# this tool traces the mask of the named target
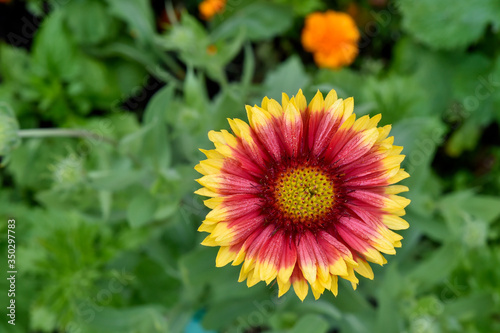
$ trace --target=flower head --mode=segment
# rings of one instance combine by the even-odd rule
[[[353,110],[353,99],[337,99],[337,94],[332,89],[325,99],[319,91],[308,106],[301,90],[291,99],[284,93],[281,105],[273,99],[263,98],[262,106],[246,107],[249,124],[239,119],[228,119],[233,135],[226,130],[209,132],[209,138],[215,145],[215,150],[201,150],[208,157],[194,168],[204,176],[197,181],[204,187],[194,193],[210,197],[205,203],[211,210],[198,230],[210,233],[201,244],[209,246],[220,246],[216,261],[217,266],[242,264],[239,281],[246,280],[249,287],[261,281],[268,283],[276,279],[279,287],[279,296],[283,295],[292,285],[299,298],[303,300],[307,294],[309,284],[316,299],[327,289],[336,295],[338,277],[350,280],[354,289],[359,281],[354,272],[371,279],[374,275],[368,261],[382,265],[387,262],[381,253],[395,254],[395,247],[400,247],[402,237],[389,229],[407,229],[408,223],[401,218],[410,200],[396,195],[409,189],[405,186],[392,185],[409,176],[399,165],[405,157],[400,154],[402,147],[393,146],[393,137],[388,137],[391,126],[376,127],[382,116],[364,116],[357,120]]]
[[[355,59],[358,53],[358,48],[357,44],[360,38],[359,32],[353,19],[348,14],[329,10],[323,13],[319,12],[312,13],[306,17],[305,26],[302,32],[302,43],[305,50],[313,53],[315,62],[318,66],[335,69],[343,66],[350,65]]]
[[[199,4],[199,11],[202,18],[203,19],[208,21],[209,20],[216,14],[224,11],[226,4],[226,0],[205,0]]]

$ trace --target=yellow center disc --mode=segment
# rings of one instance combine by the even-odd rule
[[[280,174],[277,180],[275,188],[275,198],[281,211],[289,218],[297,222],[303,222],[315,220],[329,211],[335,202],[334,186],[329,176],[320,169],[316,167],[300,167],[298,168],[291,168]]]

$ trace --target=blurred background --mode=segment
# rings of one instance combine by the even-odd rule
[[[189,333],[210,332],[500,332],[500,6],[497,0],[315,0],[229,1],[83,0],[0,0],[0,230],[0,277],[0,332],[185,332]],[[402,182],[410,187],[407,217],[411,227],[403,232],[403,245],[384,267],[374,267],[375,280],[362,279],[356,292],[347,281],[340,281],[338,298],[326,293],[317,302],[310,294],[303,303],[291,292],[277,299],[277,286],[261,283],[251,288],[237,282],[239,267],[214,268],[217,249],[200,246],[204,234],[196,231],[208,211],[193,193],[198,187],[194,167],[203,157],[198,148],[210,149],[207,131],[229,128],[226,118],[246,118],[244,105],[259,103],[264,96],[281,99],[281,92],[295,94],[301,87],[309,101],[316,91],[335,89],[343,99],[354,95],[356,115],[383,113],[382,124],[392,124],[396,144],[404,146],[404,166],[412,177]],[[311,12],[339,11],[351,16],[360,33],[357,56],[336,67],[324,66],[302,43],[303,28]],[[15,219],[16,325],[8,324],[7,307],[10,303],[7,258],[8,220]],[[336,28],[335,36],[342,36],[342,28]]]

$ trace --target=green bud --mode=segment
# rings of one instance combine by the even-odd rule
[[[410,323],[409,331],[412,333],[437,333],[441,331],[441,330],[438,323],[436,318],[426,315],[422,316],[421,316],[413,318]]]
[[[469,248],[477,248],[482,246],[486,244],[488,233],[488,224],[482,220],[476,219],[473,220],[469,215],[465,220],[465,224],[463,234],[463,244]]]
[[[433,316],[438,316],[444,311],[444,306],[441,301],[434,295],[430,295],[419,298],[413,309],[413,313],[412,313],[414,317],[419,317],[428,315]]]
[[[4,102],[0,102],[0,156],[4,156],[9,153],[12,149],[16,148],[20,141],[19,135],[18,133],[19,129],[19,125],[16,118],[14,113],[8,104]]]
[[[84,168],[82,159],[74,154],[72,154],[60,160],[56,163],[49,167],[52,172],[52,178],[57,188],[70,188],[81,183],[84,177]]]

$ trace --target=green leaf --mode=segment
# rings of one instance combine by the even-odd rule
[[[110,19],[107,8],[102,2],[94,0],[89,1],[72,1],[67,3],[64,7],[66,23],[77,41],[83,44],[97,44],[114,35],[118,30],[118,28],[116,20]]]
[[[103,219],[108,221],[111,212],[112,204],[113,199],[112,194],[110,191],[99,191],[99,201],[101,209]]]
[[[11,152],[11,160],[7,167],[8,172],[13,176],[17,186],[21,187],[33,188],[38,190],[42,190],[48,188],[51,182],[50,178],[46,176],[50,173],[49,165],[54,164],[53,156],[63,156],[65,153],[65,146],[68,144],[61,140],[41,139],[31,139],[25,141],[16,149]]]
[[[208,46],[210,43],[207,32],[201,23],[188,13],[187,12],[182,15],[181,21],[172,26],[170,30],[165,34],[163,42],[165,47],[170,50],[177,50],[185,52],[188,57],[196,56],[196,54],[200,50],[197,48],[202,48]]]
[[[418,191],[422,190],[427,178],[429,177],[431,170],[430,166],[435,154],[437,147],[443,142],[444,126],[440,120],[432,117],[419,117],[417,118],[407,118],[395,124],[391,132],[395,139],[395,144],[404,147],[403,152],[406,156],[403,165],[411,177],[405,181],[405,185],[409,186],[411,191]]]
[[[75,102],[89,102],[98,107],[106,109],[121,96],[120,88],[116,78],[112,74],[106,64],[84,55],[81,55],[78,59],[80,68],[78,77],[79,81],[74,81],[68,88],[68,94],[73,98]],[[76,87],[76,92],[72,93],[71,89]]]
[[[243,86],[247,87],[251,84],[253,77],[255,73],[255,57],[251,44],[246,44],[244,50],[245,57],[244,60],[243,70],[241,82],[242,82]]]
[[[342,279],[338,279],[338,295],[336,298],[336,305],[340,311],[345,312],[349,312],[364,311],[362,312],[370,311],[372,308],[371,304],[368,301],[362,294],[355,290],[353,290],[351,283],[347,281]]]
[[[276,2],[282,4],[287,5],[293,8],[294,13],[298,16],[305,16],[312,12],[321,10],[325,8],[325,4],[320,0],[311,0],[307,1],[297,0],[276,0]]]
[[[98,190],[102,190],[115,191],[122,190],[128,187],[137,182],[144,176],[144,172],[130,169],[126,168],[120,168],[116,168],[107,170],[93,171],[89,172],[88,175],[90,181],[90,185],[94,188]]]
[[[226,328],[231,326],[236,328],[236,332],[245,332],[248,327],[265,325],[269,319],[269,315],[263,314],[256,306],[259,302],[250,298],[231,300],[220,303],[214,303],[212,308],[207,311],[202,321],[202,325],[208,329],[223,332],[229,331]]]
[[[155,94],[147,105],[144,116],[144,124],[151,124],[152,128],[150,131],[145,132],[144,139],[142,144],[141,155],[143,161],[150,161],[156,170],[169,168],[172,156],[167,132],[166,119],[166,113],[173,98],[174,89],[174,85],[166,85]]]
[[[497,122],[500,123],[500,89],[499,91],[500,83],[500,55],[495,58],[493,69],[483,82],[482,86],[492,93],[493,105],[493,114],[495,117]]]
[[[436,284],[444,282],[444,281],[456,267],[460,262],[460,257],[458,254],[459,246],[451,242],[442,246],[438,249],[432,252],[429,258],[424,259],[421,264],[417,266],[408,274],[408,278],[412,281],[418,284],[421,292],[427,290]]]
[[[442,210],[445,216],[452,224],[458,219],[463,219],[463,214],[464,212],[473,216],[474,217],[481,219],[488,223],[491,223],[500,216],[500,197],[482,195],[478,195],[469,190],[454,193],[444,196],[438,205]]]
[[[432,47],[438,49],[450,49],[463,48],[477,41],[484,32],[487,26],[491,21],[495,20],[499,13],[496,0],[479,0],[475,1],[463,0],[443,0],[439,1],[431,0],[423,0],[419,1],[409,0],[399,0],[399,7],[403,15],[403,27],[412,34],[419,40]]]
[[[182,290],[180,281],[168,275],[163,267],[154,261],[148,258],[142,258],[142,259],[135,268],[135,278],[137,279],[133,284],[137,284],[137,288],[143,302],[148,303],[161,304],[170,307],[174,306],[179,300],[179,296]],[[150,287],[154,285],[154,289]]]
[[[410,224],[410,228],[414,228],[422,232],[429,237],[434,240],[443,242],[449,238],[449,230],[443,220],[437,218],[433,216],[428,216],[429,214],[422,216],[420,210],[414,210],[409,208],[409,211],[405,218]],[[414,203],[412,199],[412,205]]]
[[[373,331],[378,332],[388,332],[386,333],[395,332],[393,333],[399,332],[398,328],[401,324],[402,319],[400,307],[397,306],[397,303],[400,299],[404,289],[406,286],[403,278],[398,270],[398,266],[394,265],[389,265],[384,273],[383,280],[380,281],[380,285],[377,289],[377,295],[378,307],[376,325]]]
[[[141,67],[146,69],[154,76],[166,82],[171,82],[172,76],[160,66],[158,64],[158,57],[152,52],[145,52],[129,42],[124,42],[118,41],[116,42],[111,42],[93,50],[94,53],[102,57],[114,57],[116,56],[137,62]],[[142,76],[136,78],[144,80],[145,79],[144,74]],[[110,66],[118,64],[116,60]],[[138,70],[140,67],[136,67]],[[127,93],[131,93],[128,90]],[[135,88],[135,86],[130,88]]]
[[[293,12],[290,6],[277,4],[268,2],[267,3],[255,2],[235,12],[235,14],[224,20],[221,25],[214,30],[213,36],[216,38],[224,38],[229,36],[233,36],[239,33],[242,29],[249,40],[256,41],[268,39],[283,33],[291,27],[293,22]]]
[[[151,99],[148,104],[145,111],[143,120],[144,124],[156,123],[158,122],[162,123],[165,121],[165,117],[168,104],[170,103],[173,97],[175,86],[171,85],[167,85],[155,93],[155,94]]]
[[[185,79],[184,84],[184,97],[185,105],[195,108],[201,113],[207,108],[208,100],[206,93],[206,89],[202,75],[196,75],[192,68],[188,68]]]
[[[127,153],[136,154],[140,152],[142,143],[146,135],[151,131],[152,131],[155,126],[156,125],[152,122],[147,125],[143,126],[135,131],[123,137],[122,138],[119,143],[119,148],[120,152],[127,154]]]
[[[340,320],[342,317],[342,313],[336,305],[332,304],[329,300],[324,300],[321,299],[313,301],[307,300],[301,303],[292,303],[292,309],[298,312],[312,312],[316,314],[326,315],[330,320]],[[295,295],[290,295],[291,298],[295,297]]]
[[[369,333],[373,332],[373,323],[369,320],[372,319],[363,313],[357,313],[353,314],[351,313],[346,314],[341,322],[340,331],[350,332],[365,333]]]
[[[237,85],[230,85],[216,96],[210,106],[210,113],[204,128],[203,133],[204,137],[206,138],[206,134],[210,129],[215,128],[219,129],[228,127],[227,118],[246,118],[244,106],[241,101],[245,98]]]
[[[457,52],[435,52],[408,38],[405,38],[396,44],[394,55],[392,62],[392,69],[400,75],[411,79],[420,86],[420,89],[424,89],[426,94],[425,99],[429,101],[430,112],[433,114],[440,114],[448,107],[453,93],[450,77],[455,76],[456,68],[460,63],[460,59],[457,60]]]
[[[401,119],[406,119],[412,117],[420,117],[431,114],[432,110],[426,97],[428,92],[420,86],[413,78],[397,75],[390,75],[386,78],[368,77],[364,83],[365,87],[362,97],[363,101],[371,103],[373,113],[382,113],[382,119],[381,125],[388,124],[393,124]]]
[[[88,306],[88,310],[93,312],[93,320],[88,323],[84,321],[81,326],[75,325],[85,328],[84,332],[104,333],[113,332],[118,332],[131,333],[136,332],[169,333],[168,323],[164,315],[164,310],[161,306],[145,305],[143,306],[137,306],[121,309],[105,308],[99,307],[99,311],[95,311],[93,307]]]
[[[23,49],[14,47],[6,44],[0,43],[0,70],[2,78],[2,81],[11,83],[15,82],[22,83],[27,81],[26,75],[31,71],[31,60],[27,51]]]
[[[33,48],[33,59],[38,75],[52,77],[64,78],[68,80],[72,78],[78,73],[80,65],[77,60],[77,55],[78,51],[72,36],[68,30],[64,23],[64,13],[60,10],[56,10],[46,17],[41,26],[35,38]]]
[[[225,75],[225,67],[240,51],[246,39],[245,33],[242,31],[231,39],[217,39],[212,36],[210,38],[213,44],[212,44],[207,47],[214,46],[216,51],[213,53],[207,52],[204,56],[204,61],[201,65],[206,68],[207,74],[210,77],[219,82],[223,85],[227,84],[227,79]]]
[[[181,257],[179,263],[179,267],[181,271],[184,284],[190,288],[199,288],[210,281],[216,273],[215,260],[217,253],[215,249],[203,247],[198,247],[189,253]]]
[[[37,306],[39,307],[35,307],[31,310],[30,317],[30,327],[32,330],[51,331],[56,330],[57,326],[56,314],[52,312],[48,308],[41,306]]]
[[[464,151],[471,151],[476,147],[482,133],[482,128],[470,121],[466,121],[459,129],[455,131],[447,141],[445,146],[446,152],[449,156],[453,157],[457,157],[461,155]]]
[[[269,72],[264,82],[262,91],[265,96],[281,101],[282,92],[284,92],[290,96],[297,94],[299,89],[305,89],[310,80],[310,78],[305,71],[304,67],[299,57],[294,55],[289,58],[273,71]]]
[[[355,110],[356,114],[359,114],[358,107],[358,96],[361,96],[363,85],[365,78],[358,73],[348,68],[343,68],[343,69],[334,71],[326,69],[320,69],[317,73],[314,79],[314,90],[318,89],[324,93],[328,93],[332,89],[334,89],[339,97],[344,99],[350,97],[355,96]]]
[[[159,42],[165,49],[178,51],[180,57],[187,65],[205,70],[208,76],[214,80],[222,84],[227,84],[225,76],[225,67],[239,52],[245,40],[245,34],[241,31],[234,35],[226,36],[220,36],[212,34],[209,36],[207,32],[200,22],[187,13],[183,13],[181,22],[173,25]]]
[[[127,209],[127,218],[129,223],[132,228],[137,228],[141,227],[152,220],[156,209],[156,204],[155,200],[153,196],[147,192],[143,192],[136,195],[132,200],[129,205]]]
[[[446,316],[450,316],[455,318],[466,319],[482,317],[484,321],[485,319],[495,312],[495,301],[492,294],[488,293],[482,293],[476,292],[471,295],[463,296],[457,299],[445,303],[444,310],[442,315]]]
[[[292,333],[299,333],[308,332],[323,333],[327,332],[329,327],[328,322],[320,316],[315,314],[307,314],[303,316],[289,332]]]
[[[185,61],[188,65],[195,66],[204,66],[204,62],[208,60],[207,47],[213,43],[209,38],[208,34],[201,23],[193,17],[187,13],[184,13],[180,22],[175,24],[163,37],[160,42],[163,47],[168,50],[180,51],[180,58]]]
[[[155,34],[155,30],[154,17],[151,6],[147,0],[107,0],[108,4],[109,4],[111,13],[112,13],[126,22],[130,29],[130,33],[134,36],[136,36],[139,41],[144,44],[148,44],[153,38]]]

